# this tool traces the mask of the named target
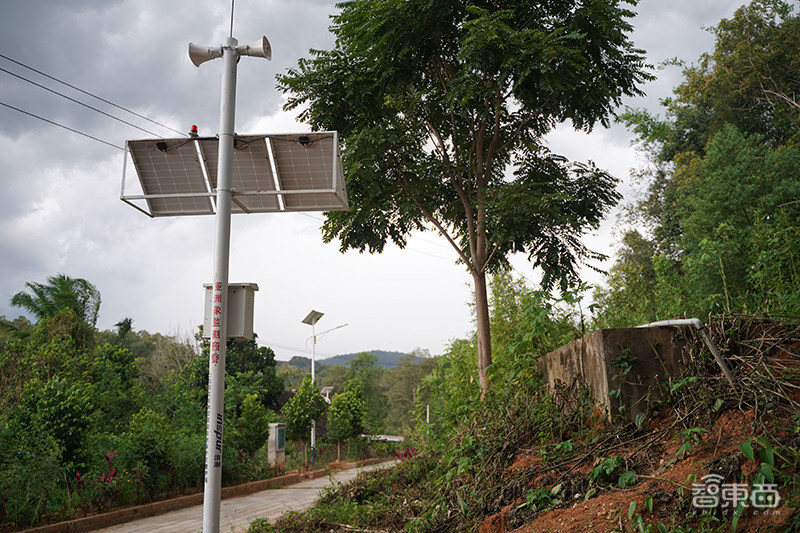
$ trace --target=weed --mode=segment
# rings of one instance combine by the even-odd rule
[[[681,439],[681,444],[679,448],[676,452],[676,456],[680,458],[686,454],[694,445],[700,443],[708,445],[703,439],[702,436],[709,431],[705,428],[695,427],[691,427],[680,431],[673,439],[676,440]]]
[[[589,479],[591,483],[605,484],[616,483],[622,488],[628,487],[636,483],[636,473],[630,470],[624,470],[625,464],[625,460],[619,456],[613,456],[599,461],[589,473]]]
[[[516,508],[519,510],[528,509],[537,512],[542,511],[554,504],[561,503],[561,500],[556,499],[554,496],[554,490],[556,494],[558,486],[551,489],[545,487],[529,490],[525,496],[525,501]]]

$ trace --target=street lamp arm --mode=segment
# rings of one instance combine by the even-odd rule
[[[322,332],[318,334],[313,335],[309,337],[305,340],[305,346],[308,351],[308,342],[312,340],[312,339],[318,339],[324,335],[338,329],[348,326],[350,324],[343,324],[338,326]],[[315,341],[316,344],[316,340]]]
[[[326,334],[331,332],[335,330],[343,328],[350,325],[346,323],[330,329],[322,332],[318,334],[316,334],[316,337],[319,338]]]

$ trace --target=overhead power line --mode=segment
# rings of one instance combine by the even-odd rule
[[[21,62],[13,59],[1,53],[0,57],[29,70],[70,88],[130,114],[183,136],[188,135],[184,132],[182,132],[117,104],[66,82]],[[11,74],[16,76],[22,78],[15,74]]]
[[[94,140],[120,150],[124,150],[124,148],[88,134],[53,121],[30,112],[21,109],[1,101],[0,100],[0,105],[37,119],[62,128],[72,132]]]
[[[4,72],[21,80],[48,91],[61,97],[85,107],[117,121],[132,127],[149,134],[159,137],[157,133],[147,130],[136,125],[87,104],[79,101],[55,90],[33,81],[29,79],[7,70],[0,67],[0,71]]]

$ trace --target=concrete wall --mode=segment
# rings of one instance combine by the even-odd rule
[[[542,357],[539,361],[539,369],[553,390],[558,380],[572,390],[585,385],[596,402],[605,409],[609,418],[621,412],[633,422],[639,412],[648,410],[648,402],[662,398],[659,380],[664,381],[681,375],[685,366],[683,357],[688,335],[694,334],[688,326],[676,327],[620,328],[597,330]],[[621,356],[630,356],[631,370],[623,376],[621,369],[612,363]],[[609,397],[609,392],[620,388],[619,398]]]

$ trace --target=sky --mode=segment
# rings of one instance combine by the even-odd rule
[[[2,55],[171,128],[167,129],[90,97],[0,57],[0,207],[0,315],[11,319],[25,313],[7,302],[29,282],[41,282],[58,273],[91,281],[103,295],[97,327],[110,330],[121,318],[132,317],[134,329],[190,337],[203,320],[204,288],[213,275],[214,216],[150,218],[119,200],[125,140],[176,136],[196,123],[202,136],[218,133],[221,59],[195,67],[187,55],[188,42],[218,47],[230,31],[230,2],[216,0],[70,0],[28,0],[5,3],[0,25],[0,51]],[[404,250],[389,244],[383,254],[339,253],[337,242],[321,242],[322,213],[276,213],[233,216],[229,281],[257,283],[254,323],[260,345],[271,346],[280,360],[311,353],[311,327],[300,322],[312,309],[326,313],[317,325],[317,358],[376,349],[408,352],[418,348],[438,356],[453,339],[467,337],[473,329],[471,279],[446,241],[431,232],[414,235]],[[238,0],[235,4],[233,34],[242,45],[266,35],[272,46],[272,60],[243,57],[238,65],[236,131],[245,134],[303,132],[310,130],[282,109],[285,96],[276,90],[275,76],[293,66],[312,49],[332,48],[329,16],[336,12],[335,2],[320,0]],[[713,35],[706,30],[747,2],[741,0],[642,0],[635,10],[633,40],[653,65],[675,57],[691,62],[713,47]],[[642,163],[625,128],[617,125],[583,135],[563,125],[546,138],[551,149],[576,161],[591,161],[621,179],[620,191],[630,200],[637,189],[628,174]],[[645,97],[625,100],[625,104],[658,111],[658,104],[682,79],[678,67],[657,71],[657,79],[644,85]],[[619,228],[613,212],[599,230],[584,238],[590,248],[611,255]],[[11,72],[147,130],[136,129],[13,76]],[[516,274],[536,283],[540,280],[523,255],[512,259]],[[6,107],[12,106],[106,141],[101,143]],[[603,278],[586,268],[586,282],[597,285]],[[608,270],[611,260],[595,266]]]

